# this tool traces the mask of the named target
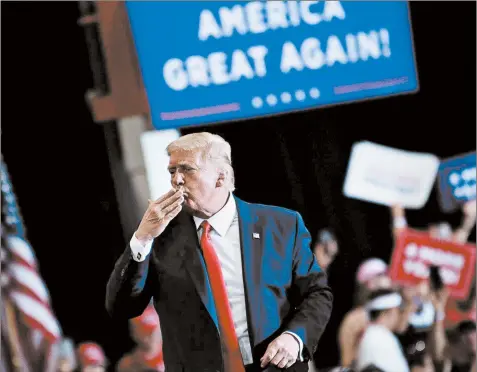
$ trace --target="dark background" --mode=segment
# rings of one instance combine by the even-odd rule
[[[93,86],[83,31],[77,24],[79,14],[76,2],[2,2],[2,151],[18,197],[30,240],[37,254],[42,274],[50,290],[54,308],[66,335],[73,337],[75,341],[93,340],[101,343],[112,363],[132,345],[128,337],[126,323],[112,323],[104,309],[105,285],[116,257],[125,247],[102,126],[94,123],[84,100],[84,92]],[[392,248],[389,211],[384,207],[348,199],[341,194],[351,144],[363,139],[407,150],[430,152],[442,158],[476,150],[476,3],[469,2],[412,2],[411,11],[420,83],[420,93],[268,118],[211,126],[207,130],[221,135],[232,144],[237,183],[236,195],[248,201],[273,204],[299,210],[313,236],[320,227],[330,226],[336,231],[342,251],[330,270],[330,282],[335,294],[335,309],[317,355],[318,366],[334,365],[338,360],[336,333],[339,322],[351,305],[356,267],[363,259],[373,255],[388,260]],[[454,225],[458,224],[461,214],[444,215],[439,211],[435,190],[424,209],[408,213],[410,224],[422,228],[431,221],[448,220]],[[204,130],[198,127],[183,132]]]

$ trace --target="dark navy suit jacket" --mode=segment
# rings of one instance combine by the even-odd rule
[[[215,308],[195,225],[191,216],[182,211],[154,242],[151,252],[143,262],[134,261],[129,245],[116,263],[107,285],[106,307],[111,316],[118,318],[130,318],[140,315],[153,297],[155,307],[160,317],[163,336],[163,353],[167,372],[191,371],[196,372],[223,372],[221,347]],[[310,236],[299,213],[278,207],[247,203],[236,198],[239,220],[249,336],[253,350],[254,362],[257,366],[269,343],[284,331],[291,331],[301,337],[304,345],[304,354],[306,361],[316,351],[317,345],[331,314],[332,304],[332,295],[327,283],[326,275],[319,267],[310,248]],[[297,363],[296,367],[302,365],[304,371],[307,363]]]

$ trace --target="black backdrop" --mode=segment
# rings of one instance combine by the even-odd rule
[[[112,324],[103,308],[105,285],[115,258],[125,245],[119,220],[103,131],[100,125],[93,123],[83,97],[92,84],[83,32],[76,22],[79,15],[76,2],[2,2],[2,152],[10,171],[30,238],[38,257],[42,274],[51,292],[54,308],[66,334],[78,341],[93,340],[100,342],[113,363],[131,344],[125,323]],[[320,227],[329,226],[336,230],[342,251],[330,270],[330,282],[335,292],[335,307],[330,324],[322,340],[317,360],[320,367],[337,363],[336,331],[340,320],[352,303],[353,278],[357,266],[365,257],[376,256],[388,259],[391,249],[389,212],[386,208],[342,197],[342,186],[351,145],[363,139],[408,150],[431,152],[443,158],[475,149],[476,123],[476,6],[474,2],[414,2],[411,6],[416,53],[421,89],[419,94],[395,97],[263,119],[185,130],[184,134],[205,129],[225,137],[232,144],[238,196],[252,202],[275,204],[299,210],[313,235]],[[447,219],[456,225],[461,214],[444,215],[438,210],[435,190],[424,209],[407,213],[412,226],[423,226],[432,221]]]

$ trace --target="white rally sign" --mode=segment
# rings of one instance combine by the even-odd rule
[[[353,145],[343,190],[345,196],[386,206],[398,204],[405,208],[412,209],[420,209],[427,201],[435,180],[439,165],[439,159],[431,154],[411,152],[380,145],[365,141]]]

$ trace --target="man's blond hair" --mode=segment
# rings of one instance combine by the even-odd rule
[[[200,132],[182,136],[168,145],[166,149],[169,156],[176,151],[193,151],[198,150],[202,152],[202,155],[206,160],[211,161],[224,173],[225,185],[229,191],[235,191],[235,186],[234,171],[232,166],[231,153],[231,145],[221,137],[217,135],[206,132]]]

